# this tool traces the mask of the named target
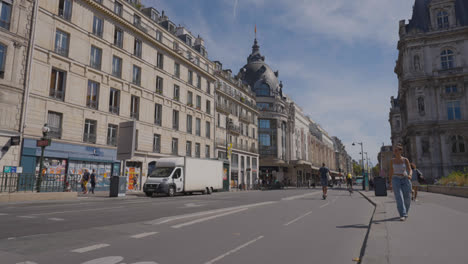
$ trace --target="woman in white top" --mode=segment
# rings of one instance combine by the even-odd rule
[[[400,218],[401,221],[405,221],[408,216],[408,212],[410,207],[411,199],[412,187],[411,180],[412,176],[412,172],[409,160],[406,158],[401,156],[403,151],[403,147],[400,143],[393,148],[394,157],[391,161],[390,167],[391,183],[391,188],[393,188],[394,193]]]

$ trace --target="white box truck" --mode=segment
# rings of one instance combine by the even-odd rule
[[[211,194],[213,191],[223,189],[223,162],[218,160],[200,159],[185,157],[177,157],[175,158],[163,158],[156,160],[156,167],[147,178],[146,182],[143,187],[143,190],[147,196],[153,196],[153,194],[163,193],[173,197],[176,193],[190,194],[194,192],[201,192],[205,194]]]

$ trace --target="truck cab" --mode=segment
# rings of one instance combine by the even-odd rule
[[[169,167],[158,167],[152,171],[147,180],[143,188],[143,190],[147,196],[151,196],[155,193],[164,193],[170,196],[174,196],[176,193],[184,191],[184,172],[183,167],[179,166],[171,166]]]

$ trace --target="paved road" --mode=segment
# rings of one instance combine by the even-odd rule
[[[2,264],[17,263],[50,263],[113,264],[221,263],[353,263],[352,259],[359,256],[361,248],[374,207],[356,192],[351,196],[345,191],[331,191],[327,200],[322,200],[319,189],[305,190],[294,190],[218,193],[208,196],[197,195],[169,198],[155,198],[139,197],[124,199],[96,198],[86,198],[71,202],[38,202],[0,205],[0,259]]]

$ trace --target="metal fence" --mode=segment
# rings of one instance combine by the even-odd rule
[[[39,190],[41,192],[76,192],[81,190],[81,175],[77,174],[44,174],[38,182],[38,174],[30,174],[4,173],[0,173],[0,193],[27,192],[35,192]],[[38,183],[41,186],[38,188]]]

